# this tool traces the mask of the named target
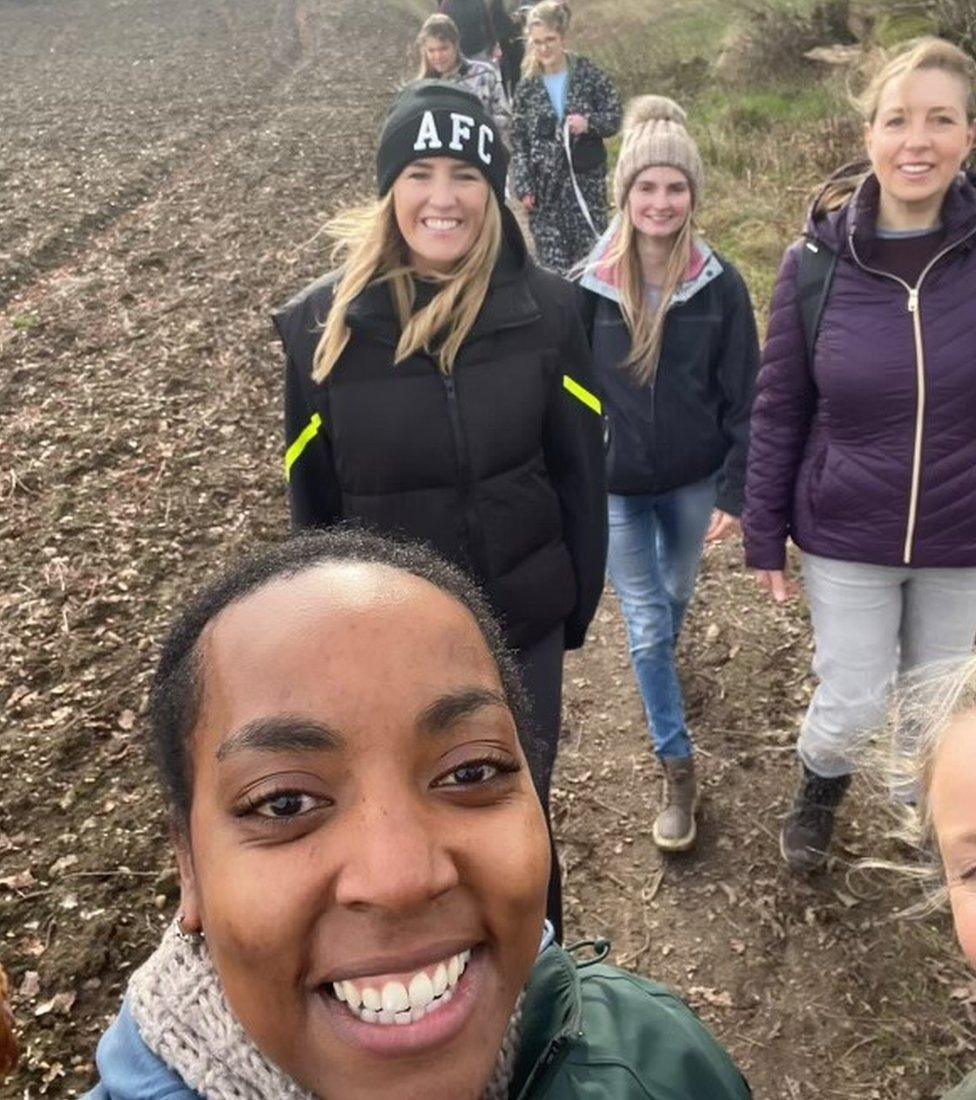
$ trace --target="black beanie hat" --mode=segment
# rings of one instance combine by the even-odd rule
[[[504,205],[505,187],[509,157],[494,122],[477,96],[447,81],[424,80],[406,86],[394,100],[382,131],[377,156],[377,176],[380,196],[386,195],[405,166],[417,160],[437,156],[445,156],[467,162],[482,172],[489,182],[500,204]]]

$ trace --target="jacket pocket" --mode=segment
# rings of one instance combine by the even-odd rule
[[[798,488],[802,494],[802,499],[809,514],[812,518],[817,515],[819,498],[819,490],[828,454],[828,447],[826,442],[822,442],[815,451],[804,460],[800,471]]]
[[[866,501],[858,501],[857,488],[852,489],[850,478],[851,463],[846,460],[842,450],[828,444],[819,459],[811,486],[811,511],[818,521],[851,519],[859,504],[866,505]]]

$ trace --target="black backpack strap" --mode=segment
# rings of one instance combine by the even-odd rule
[[[796,290],[803,326],[808,365],[812,368],[814,359],[814,348],[823,311],[829,295],[837,263],[837,254],[820,242],[804,238],[801,245],[796,278]]]

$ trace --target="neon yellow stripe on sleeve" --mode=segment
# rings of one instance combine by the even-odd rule
[[[321,426],[322,422],[320,414],[315,413],[302,431],[287,449],[284,462],[286,480],[289,479],[292,466],[297,462],[310,442],[315,438]]]
[[[563,384],[565,389],[582,403],[599,415],[602,414],[602,405],[600,400],[592,393],[578,383],[568,375],[563,375]]]

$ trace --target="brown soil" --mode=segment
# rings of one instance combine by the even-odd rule
[[[287,521],[280,460],[280,357],[266,317],[272,305],[328,265],[319,228],[328,212],[369,184],[377,122],[399,76],[416,21],[388,0],[0,0],[0,308],[0,536],[4,566],[0,608],[0,695],[5,721],[0,750],[0,953],[11,979],[24,1054],[3,1095],[77,1096],[91,1082],[93,1046],[119,1001],[129,971],[150,951],[177,900],[165,823],[138,736],[153,655],[175,601],[220,560],[256,540],[280,536]],[[760,600],[731,547],[709,557],[684,644],[683,667],[706,780],[701,840],[695,855],[661,862],[648,836],[658,785],[615,603],[608,595],[586,650],[567,662],[566,737],[553,801],[567,873],[567,908],[571,933],[611,936],[617,960],[682,990],[733,1051],[760,1097],[935,1097],[971,1060],[975,993],[942,917],[909,926],[890,917],[912,894],[899,884],[846,877],[848,861],[881,845],[882,819],[860,789],[845,810],[836,864],[815,882],[797,882],[781,869],[775,836],[792,781],[794,730],[810,691],[808,629],[798,613],[776,611]]]

